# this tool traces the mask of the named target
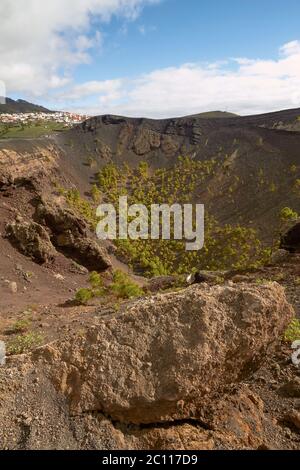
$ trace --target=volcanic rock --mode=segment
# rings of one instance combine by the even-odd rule
[[[285,249],[291,253],[300,253],[300,220],[299,220],[291,226],[285,233],[282,237],[281,240],[281,248]]]
[[[34,222],[18,221],[14,221],[13,223],[9,223],[6,227],[6,235],[17,248],[23,253],[39,263],[44,263],[52,261],[56,255],[56,251],[51,242],[49,235],[44,227]]]
[[[102,320],[84,336],[67,339],[61,343],[40,349],[36,354],[58,390],[66,395],[73,413],[99,411],[115,420],[128,423],[162,423],[168,421],[196,418],[202,409],[231,384],[238,383],[256,370],[283,332],[293,315],[293,310],[286,300],[283,288],[274,283],[260,286],[242,284],[230,286],[194,286],[176,293],[162,294],[149,298],[138,300],[128,305],[127,310],[115,317]]]
[[[44,201],[37,207],[36,216],[51,232],[51,240],[55,247],[65,255],[71,258],[89,270],[102,271],[111,267],[111,263],[107,252],[105,248],[92,238],[88,225],[83,218],[79,216],[71,209],[66,207],[58,202],[52,201]]]

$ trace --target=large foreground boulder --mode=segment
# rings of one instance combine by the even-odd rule
[[[284,330],[293,314],[292,307],[287,303],[283,289],[276,283],[259,286],[241,284],[233,286],[194,286],[176,293],[162,294],[138,300],[128,305],[126,311],[113,317],[104,318],[84,336],[76,337],[39,349],[34,356],[56,388],[67,397],[72,413],[98,411],[114,420],[129,423],[161,423],[176,420],[197,418],[204,408],[223,393],[230,384],[235,384],[246,378],[256,369],[277,340],[281,338]]]

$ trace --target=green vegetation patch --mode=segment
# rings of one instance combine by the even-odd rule
[[[285,341],[293,343],[295,341],[300,340],[300,320],[295,318],[292,321],[285,332],[284,337],[284,339]]]
[[[75,301],[80,305],[87,305],[89,301],[94,298],[101,297],[106,295],[109,296],[113,295],[121,299],[130,299],[143,296],[145,294],[144,290],[140,287],[131,279],[129,275],[120,270],[116,270],[113,275],[113,281],[110,286],[104,287],[102,278],[100,274],[96,272],[92,272],[89,278],[90,288],[82,288],[77,291],[75,297]]]
[[[7,353],[9,355],[13,355],[22,354],[28,352],[37,347],[41,345],[43,341],[43,337],[37,333],[31,332],[30,333],[19,335],[14,338],[8,342]]]
[[[44,121],[36,121],[38,122],[27,124],[8,124],[0,123],[0,139],[33,139],[41,137],[45,135],[50,134],[55,132],[59,132],[66,129],[64,124],[60,123]]]
[[[136,271],[150,277],[158,275],[181,274],[197,269],[216,270],[254,268],[263,264],[269,259],[270,251],[264,247],[258,238],[254,229],[238,225],[220,225],[216,219],[206,211],[205,222],[205,247],[200,251],[186,251],[186,240],[116,240],[117,254]],[[96,195],[98,200],[111,203],[118,207],[119,196],[128,196],[128,204],[144,204],[148,209],[150,218],[151,204],[167,204],[171,206],[175,203],[182,204],[200,202],[200,198],[209,181],[215,174],[222,161],[214,159],[201,161],[188,157],[179,157],[173,168],[161,168],[154,170],[149,168],[147,162],[142,162],[135,168],[130,168],[126,165],[119,167],[112,162],[107,164],[97,175],[97,185],[100,192]],[[171,237],[175,234],[173,229]],[[92,193],[96,194],[95,188]]]
[[[26,319],[21,319],[17,321],[16,321],[8,330],[10,334],[21,333],[23,333],[29,330],[31,325],[31,324],[30,320]]]
[[[91,289],[85,288],[81,288],[76,292],[75,297],[76,302],[80,305],[86,305],[94,296],[93,292]]]
[[[205,244],[203,249],[199,251],[186,251],[186,240],[174,240],[173,216],[171,216],[171,240],[129,240],[116,240],[117,256],[130,266],[134,271],[150,277],[162,275],[181,275],[197,269],[212,270],[245,269],[260,267],[269,261],[271,249],[263,245],[259,238],[255,229],[238,224],[233,225],[229,224],[221,225],[206,209],[205,218]],[[96,206],[100,203],[112,203],[118,210],[119,196],[127,196],[129,205],[134,204],[143,204],[147,207],[150,220],[151,204],[166,204],[170,206],[175,203],[184,204],[197,203],[201,202],[201,197],[212,179],[223,164],[222,159],[215,159],[199,161],[189,157],[179,157],[172,168],[159,168],[154,170],[148,166],[148,162],[142,161],[136,168],[131,168],[126,164],[118,166],[111,162],[105,165],[96,176],[96,184],[92,185],[90,202],[82,197],[77,189],[66,190],[59,187],[59,192],[64,195],[69,205],[83,217],[87,220],[94,231],[97,225]],[[296,214],[287,213],[284,209],[280,217],[289,218]],[[148,220],[149,227],[152,221]],[[233,196],[228,193],[228,198]]]
[[[119,297],[123,299],[130,299],[138,297],[141,297],[144,293],[143,289],[138,286],[135,282],[133,282],[127,274],[119,270],[114,273],[113,283],[111,287],[112,292],[116,294]]]

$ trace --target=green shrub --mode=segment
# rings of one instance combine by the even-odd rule
[[[42,344],[43,338],[43,337],[36,333],[32,332],[25,335],[20,335],[11,340],[8,344],[7,351],[8,355],[15,355],[25,353],[37,347]]]
[[[293,319],[286,331],[284,335],[284,340],[292,343],[297,340],[300,340],[300,320],[295,318],[296,319]]]
[[[91,285],[94,298],[95,297],[100,297],[105,294],[105,289],[103,285],[103,281],[100,274],[94,271],[90,274],[89,281]]]
[[[75,297],[76,302],[80,305],[86,305],[92,298],[96,297],[100,297],[105,294],[105,289],[103,285],[103,281],[100,274],[95,271],[91,272],[89,278],[89,282],[91,286],[91,288],[82,288],[77,291]]]
[[[99,204],[101,200],[101,192],[96,184],[95,183],[92,187],[91,192],[93,200],[96,204]]]
[[[76,292],[75,299],[78,304],[82,305],[86,305],[94,296],[92,289],[82,288]]]
[[[147,178],[149,174],[149,166],[147,162],[143,161],[139,163],[139,171],[142,178]]]
[[[103,288],[97,288],[93,290],[93,297],[102,297],[104,294],[105,296],[106,290]]]
[[[113,279],[113,283],[111,287],[112,292],[116,294],[119,297],[125,299],[129,299],[142,296],[144,293],[143,289],[141,288],[135,283],[131,280],[127,274],[119,270],[114,273]]]
[[[9,332],[13,334],[14,333],[23,333],[29,330],[31,323],[28,319],[17,320],[9,329]]]
[[[296,220],[298,217],[298,213],[294,211],[290,208],[288,207],[286,207],[282,209],[280,213],[280,216],[282,220]]]
[[[102,288],[103,286],[103,281],[99,273],[98,273],[94,271],[90,274],[89,281],[92,287],[96,289],[97,288]]]

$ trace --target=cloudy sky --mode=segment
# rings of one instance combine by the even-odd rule
[[[165,0],[52,0],[46,3],[39,0],[0,0],[0,81],[5,83],[7,96],[26,99],[55,109],[74,110],[90,114],[116,114],[157,118],[191,114],[211,110],[225,110],[242,114],[250,114],[300,106],[300,0]]]

